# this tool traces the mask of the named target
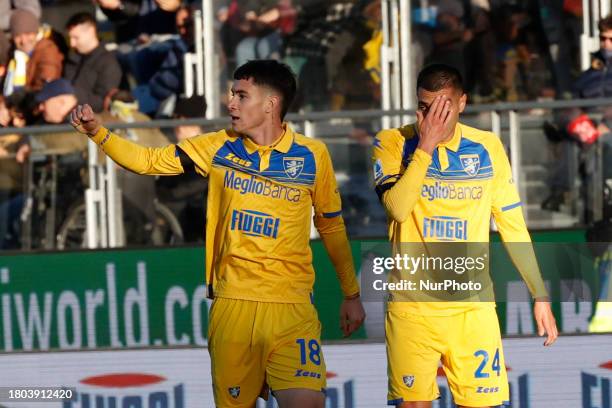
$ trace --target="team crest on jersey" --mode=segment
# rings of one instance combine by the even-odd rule
[[[234,386],[236,387],[229,387],[228,390],[229,394],[235,399],[239,397],[240,393],[240,387],[238,386]]]
[[[403,381],[407,387],[411,388],[413,386],[415,379],[414,375],[407,375],[403,376]]]
[[[288,176],[293,179],[297,178],[301,173],[304,167],[304,158],[293,158],[289,157],[287,158],[283,158],[283,164],[284,170],[287,175]]]
[[[470,154],[468,155],[460,155],[460,161],[464,170],[468,175],[473,176],[477,174],[480,166],[480,162],[478,154]]]

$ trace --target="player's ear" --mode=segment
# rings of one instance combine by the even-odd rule
[[[267,100],[265,106],[265,112],[267,113],[271,113],[275,111],[276,110],[280,111],[280,97],[277,95],[272,93],[268,95]]]
[[[465,109],[467,102],[467,94],[465,93],[463,93],[460,98],[459,103],[459,113],[462,113]]]

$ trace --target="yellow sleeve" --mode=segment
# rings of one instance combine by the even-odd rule
[[[493,163],[494,169],[492,213],[501,237],[512,261],[524,280],[533,298],[540,298],[547,297],[548,293],[543,282],[529,233],[523,215],[522,206],[516,186],[513,179],[510,164],[501,142],[498,138],[494,148]]]
[[[99,131],[94,135],[90,137],[92,141],[99,145],[104,152],[119,165],[131,171],[139,174],[158,175],[172,175],[181,174],[184,172],[179,158],[177,154],[175,145],[170,145],[158,148],[148,148],[127,140],[105,128],[101,127]]]
[[[360,293],[359,287],[356,276],[352,255],[342,216],[337,216],[332,218],[325,218],[323,217],[315,218],[315,225],[320,234],[321,238],[334,267],[343,293],[345,297],[352,297]]]
[[[359,286],[356,278],[354,265],[345,227],[341,213],[341,201],[330,156],[324,144],[316,156],[316,175],[313,195],[314,217],[314,223],[319,233],[337,274],[343,293],[346,297],[355,295],[359,293]]]
[[[404,222],[410,215],[419,197],[426,174],[432,159],[425,151],[417,148],[414,153],[409,165],[402,175],[402,161],[404,138],[399,134],[387,130],[379,133],[375,138],[373,151],[374,173],[377,194],[389,216],[397,222]]]
[[[325,145],[323,145],[315,152],[316,170],[315,183],[313,193],[313,204],[315,211],[315,218],[319,217],[332,218],[341,215],[341,201],[331,160],[329,153]]]

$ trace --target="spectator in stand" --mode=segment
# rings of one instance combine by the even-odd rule
[[[68,118],[67,114],[77,105],[78,101],[75,88],[67,79],[58,79],[53,81],[46,83],[41,91],[37,93],[35,99],[39,106],[39,111],[41,114],[41,123],[50,124],[56,124],[67,123]]]
[[[11,14],[10,27],[11,36],[14,44],[14,52],[13,59],[9,64],[8,76],[5,82],[4,95],[11,94],[15,89],[22,87],[32,91],[39,91],[46,82],[59,78],[62,71],[62,64],[64,57],[57,45],[49,38],[43,38],[39,31],[40,25],[37,17],[29,11],[23,10],[16,10]]]
[[[572,97],[572,81],[571,70],[572,66],[571,49],[571,42],[566,37],[567,27],[569,23],[568,17],[563,11],[564,0],[538,0],[537,3],[542,32],[546,45],[546,52],[549,68],[553,75],[556,97],[558,99],[566,99]]]
[[[242,28],[246,36],[236,45],[236,62],[239,67],[250,60],[259,59],[279,59],[281,56],[281,51],[283,43],[280,28],[281,14],[280,10],[279,0],[264,0],[260,1],[248,0],[239,1],[239,5],[243,21]]]
[[[466,89],[469,94],[483,101],[491,102],[493,97],[495,57],[495,37],[491,25],[491,9],[489,0],[471,0],[469,3],[469,11],[467,15],[468,22],[467,26],[473,33],[473,38],[465,46],[466,82]]]
[[[286,38],[284,62],[289,65],[298,78],[298,92],[293,108],[300,107],[310,110],[322,110],[330,107],[327,55],[331,46],[342,32],[363,19],[363,10],[370,1],[360,0],[355,2],[338,0],[327,1],[319,0],[294,0],[293,4],[296,10],[297,19],[293,33]]]
[[[10,57],[11,43],[8,37],[4,32],[0,30],[0,84],[4,83],[4,79],[7,71],[8,64]]]
[[[28,138],[24,135],[12,134],[0,135],[0,250],[11,249],[17,249],[20,243],[21,227],[20,217],[24,201],[23,187],[24,177],[24,165],[31,151]]]
[[[95,112],[102,112],[104,99],[111,89],[120,87],[122,71],[114,54],[106,50],[99,40],[96,28],[96,21],[90,13],[79,13],[72,16],[66,24],[71,50],[65,63],[63,77],[69,80],[75,88],[79,103],[89,103]]]
[[[9,63],[4,82],[3,94],[4,98],[0,102],[0,124],[5,126],[12,120],[5,103],[4,99],[20,89],[30,92],[39,91],[45,83],[61,77],[64,56],[54,41],[42,34],[40,30],[40,25],[36,16],[27,10],[14,10],[11,16],[10,23],[10,29],[14,47],[12,58]]]
[[[0,136],[0,250],[10,249],[14,249],[18,248],[20,240],[20,214],[24,203],[23,186],[23,170],[24,164],[30,152],[30,148],[27,138],[21,135],[12,134]]]
[[[36,94],[35,98],[40,115],[36,124],[58,124],[67,123],[70,111],[78,104],[76,91],[70,82],[66,79],[61,78],[45,84],[41,91]],[[38,141],[47,149],[59,153],[67,153],[86,149],[86,143],[82,143],[69,132],[40,135],[37,136]]]
[[[194,45],[193,20],[192,9],[188,7],[183,7],[176,13],[176,26],[180,33],[180,37],[167,41],[168,48],[162,61],[156,71],[147,82],[138,86],[133,90],[133,94],[138,101],[140,111],[151,116],[155,116],[162,102],[171,97],[175,97],[184,91],[184,57],[185,53],[193,51]]]
[[[455,0],[438,0],[437,4],[438,8],[437,23],[433,31],[433,50],[427,61],[428,64],[435,63],[439,63],[451,66],[459,70],[462,77],[465,77],[465,66],[464,53],[465,45],[473,39],[474,35],[472,30],[466,28],[463,20],[465,12],[462,2]]]
[[[238,0],[231,0],[227,6],[219,9],[216,15],[217,19],[221,25],[219,33],[221,45],[223,51],[223,55],[225,59],[225,68],[226,73],[230,73],[234,71],[237,66],[236,63],[235,49],[242,39],[246,37],[245,28],[241,16]]]
[[[521,28],[526,17],[525,11],[514,5],[505,5],[496,10],[496,34],[497,38],[496,45],[496,65],[497,69],[496,82],[496,98],[500,100],[513,102],[519,100],[519,93],[517,85],[517,76],[520,71],[520,65],[526,62],[524,56],[526,47],[524,43],[524,38],[521,33]]]
[[[597,165],[596,150],[592,148],[592,144],[599,139],[603,142],[603,170],[604,186],[594,186],[591,190],[604,189],[604,216],[612,219],[612,106],[603,106],[586,112],[576,109],[565,110],[559,114],[555,124],[548,123],[545,128],[548,138],[558,141],[557,154],[554,160],[550,182],[551,188],[551,193],[542,204],[543,209],[558,211],[565,200],[565,195],[571,190],[572,184],[571,176],[575,167],[574,153],[572,149],[572,142],[578,142],[581,149],[580,153],[582,165],[584,181],[589,181]],[[598,22],[600,45],[600,49],[592,55],[592,61],[591,68],[581,74],[574,86],[574,98],[612,98],[612,14]],[[587,207],[585,217],[587,222],[600,221],[592,218],[592,209]],[[598,124],[589,113],[600,113],[603,119]]]
[[[138,39],[141,34],[161,34],[176,33],[175,20],[175,15],[181,4],[181,0],[95,0],[104,14],[115,24],[116,43],[123,43]]]
[[[26,10],[30,12],[36,16],[39,20],[41,16],[41,6],[39,0],[0,0],[0,31],[8,31],[9,29],[10,20],[13,10],[21,9],[22,10]]]

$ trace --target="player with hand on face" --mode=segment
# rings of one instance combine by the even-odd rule
[[[396,249],[407,242],[420,244],[457,242],[465,248],[465,243],[488,243],[491,214],[513,261],[526,283],[535,301],[534,314],[540,336],[546,334],[545,346],[551,345],[556,339],[558,332],[522,213],[521,204],[503,145],[496,135],[467,126],[458,121],[465,108],[467,99],[459,72],[451,67],[437,63],[424,68],[417,78],[417,123],[394,129],[383,130],[375,138],[373,155],[376,190],[389,218],[389,238]],[[424,301],[425,297],[401,300],[392,293],[387,306],[386,333],[389,384],[388,403],[405,408],[428,408],[439,395],[436,379],[438,367],[441,360],[456,404],[463,407],[488,407],[500,405],[510,399],[499,326],[494,301],[451,301],[447,299]],[[461,191],[465,194],[423,194],[435,190]]]

